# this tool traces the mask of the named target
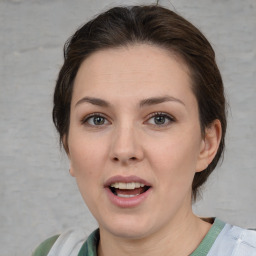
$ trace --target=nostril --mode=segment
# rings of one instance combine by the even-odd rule
[[[114,156],[113,161],[118,162],[119,160],[119,158],[118,157],[115,157]],[[131,160],[133,161],[137,159],[136,157],[132,157],[128,159]]]

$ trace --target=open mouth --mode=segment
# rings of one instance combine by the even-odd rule
[[[136,182],[122,183],[124,182],[115,182],[117,183],[112,183],[109,187],[110,191],[115,195],[119,197],[125,198],[129,198],[137,196],[142,194],[146,192],[150,187],[142,183]]]

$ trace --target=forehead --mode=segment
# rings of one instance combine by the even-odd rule
[[[89,94],[89,96],[103,96],[115,92],[116,95],[123,95],[136,97],[136,95],[145,94],[143,95],[151,97],[157,94],[165,94],[169,92],[176,95],[171,96],[180,96],[189,92],[192,92],[191,88],[192,82],[191,82],[189,69],[182,59],[172,52],[157,46],[141,44],[123,47],[114,48],[97,51],[84,60],[79,69],[75,80],[73,97],[78,97],[84,94]]]

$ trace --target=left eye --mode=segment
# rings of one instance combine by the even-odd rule
[[[88,117],[82,122],[85,124],[87,124],[93,126],[100,126],[105,125],[109,123],[105,117],[98,115],[93,115]]]
[[[162,126],[167,125],[175,120],[170,116],[166,114],[156,114],[153,116],[149,119],[148,118],[148,123],[152,124],[153,125]]]

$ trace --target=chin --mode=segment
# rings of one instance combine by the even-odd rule
[[[115,236],[121,238],[133,240],[136,239],[142,239],[148,236],[148,235],[150,233],[145,230],[140,230],[129,227],[125,228],[124,227],[121,229],[113,229],[109,230],[110,233]]]
[[[122,218],[118,219],[113,217],[113,219],[109,222],[107,222],[112,224],[110,225],[99,225],[101,230],[102,229],[103,229],[115,236],[120,238],[133,239],[141,239],[150,235],[151,228],[149,224],[145,220],[140,220],[136,218],[137,220],[127,217],[129,218]]]

